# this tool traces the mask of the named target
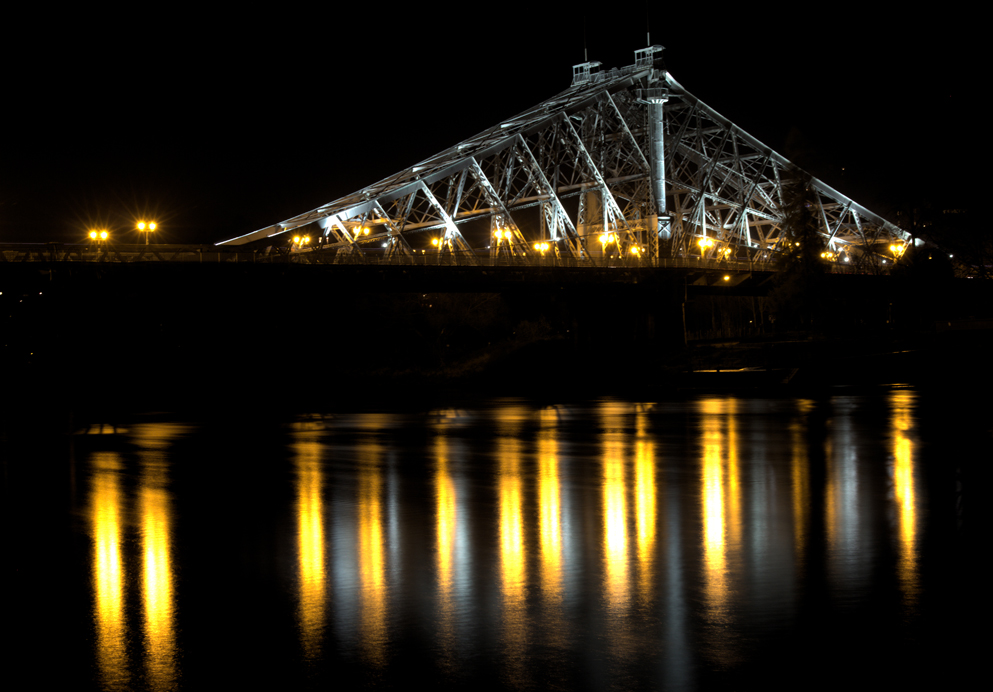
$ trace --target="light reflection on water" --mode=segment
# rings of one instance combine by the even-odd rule
[[[657,508],[657,490],[655,447],[654,442],[648,432],[648,416],[644,410],[639,410],[636,415],[636,425],[634,459],[634,484],[637,548],[637,559],[639,574],[639,606],[643,609],[649,608],[655,599],[653,575],[655,571]]]
[[[502,654],[506,662],[505,675],[513,686],[518,687],[526,682],[525,654],[528,641],[528,621],[526,609],[526,592],[528,576],[525,559],[523,504],[522,447],[518,426],[525,413],[520,407],[511,406],[497,410],[497,443],[496,454],[498,467],[497,476],[499,519],[499,545]]]
[[[111,452],[97,452],[91,460],[91,529],[93,540],[93,572],[97,661],[104,687],[113,690],[128,688],[128,657],[125,645],[126,639],[124,603],[124,579],[121,553],[123,500],[120,485],[119,475],[122,465],[117,455]]]
[[[541,558],[541,586],[544,599],[549,610],[556,612],[561,608],[562,598],[562,521],[561,512],[559,466],[554,410],[546,408],[539,411],[541,426],[537,439],[538,477],[539,535],[540,539],[539,549]]]
[[[437,577],[438,629],[437,636],[447,667],[452,664],[457,646],[456,612],[458,607],[458,600],[455,595],[457,562],[459,538],[458,530],[459,524],[458,497],[450,466],[447,437],[438,434],[434,439],[435,477],[435,559],[435,569]]]
[[[146,665],[150,687],[156,690],[172,689],[175,676],[175,637],[174,594],[171,547],[171,512],[166,465],[156,458],[143,463],[140,490],[140,501],[143,566],[142,595],[143,599]]]
[[[384,663],[385,649],[388,640],[387,623],[387,610],[389,606],[389,594],[386,575],[386,552],[384,542],[383,515],[382,448],[375,439],[366,439],[359,444],[358,472],[359,476],[358,503],[358,558],[360,577],[361,641],[365,656],[373,665],[380,666]]]
[[[699,669],[729,670],[749,660],[765,633],[790,633],[812,564],[822,565],[831,603],[855,608],[866,597],[886,545],[893,545],[895,575],[906,615],[913,615],[922,597],[919,541],[924,522],[915,392],[894,388],[879,407],[886,412],[882,430],[860,421],[858,397],[836,397],[828,402],[704,397],[678,408],[605,400],[588,407],[539,407],[520,402],[497,402],[480,411],[451,410],[422,415],[350,414],[286,433],[286,456],[261,461],[275,487],[282,481],[290,492],[285,509],[275,492],[265,513],[293,515],[291,584],[296,631],[284,634],[298,647],[299,665],[325,681],[321,666],[337,660],[372,675],[402,679],[407,650],[420,651],[418,664],[448,684],[481,676],[509,687],[541,686],[558,681],[576,687],[691,687]],[[129,432],[130,451],[93,450],[89,458],[89,521],[95,666],[102,689],[169,689],[181,683],[183,591],[176,583],[174,495],[190,489],[171,487],[172,444],[190,431],[176,426],[138,425]],[[891,535],[880,536],[880,515],[891,516]],[[132,532],[141,548],[132,558],[125,547]],[[270,621],[265,637],[283,636]]]
[[[867,473],[869,469],[861,457],[869,451],[866,445],[860,445],[857,436],[857,422],[853,414],[857,402],[847,397],[837,400],[835,410],[842,415],[835,415],[829,423],[831,428],[826,457],[825,520],[828,546],[827,563],[827,575],[837,603],[842,606],[858,603],[865,595],[873,564],[864,557],[875,549],[874,525],[868,519],[867,512],[870,499]]]
[[[891,393],[890,399],[892,428],[893,460],[892,472],[894,501],[897,515],[899,548],[899,577],[905,606],[909,614],[916,602],[919,594],[917,537],[919,517],[920,494],[915,462],[914,419],[915,394],[906,390],[896,390]]]
[[[554,408],[548,407],[538,411],[539,429],[537,433],[536,450],[538,467],[537,474],[538,531],[540,563],[540,588],[542,607],[538,615],[543,624],[545,641],[553,647],[566,648],[566,636],[563,610],[564,602],[565,576],[563,572],[563,513],[557,426],[558,413]]]
[[[301,642],[305,658],[311,661],[321,656],[321,643],[324,631],[326,574],[325,569],[325,548],[323,490],[322,450],[316,435],[312,433],[298,435],[293,444],[295,454],[297,497],[296,513],[297,517],[299,588],[298,598],[299,606],[298,616]]]
[[[727,633],[734,631],[736,608],[734,573],[729,564],[741,564],[741,488],[739,467],[737,399],[714,399],[699,401],[700,429],[702,451],[701,504],[703,519],[702,543],[704,564],[703,589],[705,596],[705,618],[710,624],[711,652],[723,666],[733,662],[737,655],[733,640]]]
[[[800,400],[798,404],[799,415],[790,422],[790,468],[793,542],[794,568],[798,577],[802,576],[809,526],[810,484],[809,453],[807,441],[808,430],[804,420],[804,415],[810,412],[813,407],[813,402]]]
[[[623,618],[628,604],[629,592],[629,571],[627,489],[625,469],[624,436],[622,424],[623,407],[613,402],[603,402],[600,411],[601,420],[602,462],[603,551],[604,567],[603,596],[606,604],[608,621],[616,627]]]
[[[144,678],[143,686],[154,691],[172,689],[178,676],[177,665],[171,495],[169,491],[168,466],[164,453],[174,438],[182,433],[182,428],[169,424],[137,425],[128,433],[134,445],[139,471],[134,499],[129,498],[126,486],[126,465],[118,452],[98,451],[91,456],[91,532],[94,548],[93,573],[97,662],[103,685],[106,689],[131,689],[134,676]],[[127,650],[134,645],[129,632],[127,604],[134,594],[128,574],[140,573],[140,606],[144,671],[131,671],[129,661],[138,654]],[[140,536],[140,551],[130,565],[125,562],[123,545],[132,529]]]

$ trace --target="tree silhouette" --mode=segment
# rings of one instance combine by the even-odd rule
[[[769,300],[779,328],[810,328],[819,322],[823,311],[824,278],[826,267],[824,258],[825,244],[820,232],[818,200],[809,174],[795,167],[789,170],[783,181],[783,225],[777,261],[779,271],[774,289],[770,292]]]

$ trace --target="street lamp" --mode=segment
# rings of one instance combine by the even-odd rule
[[[606,232],[601,234],[599,238],[602,248],[602,252],[606,254],[608,245],[612,243],[616,243],[619,257],[622,256],[621,244],[616,233],[610,232]],[[613,259],[613,254],[609,256]]]
[[[144,244],[149,245],[149,233],[153,231],[157,228],[157,224],[155,222],[151,222],[139,221],[137,225],[137,229],[141,232],[145,232],[146,243]]]

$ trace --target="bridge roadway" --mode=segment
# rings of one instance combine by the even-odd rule
[[[120,244],[0,243],[0,266],[12,269],[19,264],[57,268],[92,266],[111,271],[116,268],[144,266],[155,275],[154,265],[169,265],[197,272],[191,265],[211,265],[224,270],[208,272],[220,280],[222,275],[241,275],[254,265],[268,274],[272,269],[306,271],[305,266],[320,267],[320,280],[330,287],[348,287],[372,291],[495,292],[510,290],[546,290],[561,287],[600,287],[643,284],[685,285],[690,294],[765,295],[776,272],[768,264],[737,260],[665,259],[656,268],[637,258],[614,259],[594,256],[589,262],[548,257],[526,265],[515,258],[426,254],[386,259],[372,256],[347,261],[317,248],[300,251],[288,248],[169,244],[136,245]],[[832,274],[856,274],[853,268],[829,264]]]
[[[383,261],[375,257],[366,257],[363,262],[335,263],[327,261],[328,255],[319,251],[290,252],[272,248],[247,250],[236,247],[220,249],[211,245],[67,245],[50,244],[0,244],[0,267],[11,269],[20,264],[58,269],[90,267],[107,271],[132,271],[140,266],[155,274],[171,266],[182,273],[183,266],[193,272],[199,264],[219,280],[224,276],[242,275],[256,265],[268,274],[274,269],[306,272],[308,267],[320,272],[320,280],[329,286],[380,292],[404,291],[433,292],[494,292],[524,290],[548,290],[567,286],[574,287],[603,288],[639,284],[686,284],[692,293],[709,293],[708,288],[726,294],[764,294],[769,280],[775,274],[766,266],[745,262],[671,259],[657,267],[647,266],[640,260],[594,258],[593,262],[580,262],[549,257],[530,265],[503,258],[477,257],[472,264],[457,256],[420,255]]]

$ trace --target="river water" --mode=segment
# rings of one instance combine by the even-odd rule
[[[989,431],[963,436],[952,413],[907,385],[865,390],[832,389],[812,399],[700,396],[653,402],[609,399],[578,403],[489,400],[429,411],[368,411],[248,421],[182,419],[160,415],[93,424],[48,447],[7,445],[3,465],[8,538],[9,660],[37,686],[58,675],[74,689],[151,690],[265,687],[283,689],[373,688],[626,689],[722,689],[916,681],[937,673],[952,681],[964,667],[964,610],[971,608],[970,542],[962,477]]]

